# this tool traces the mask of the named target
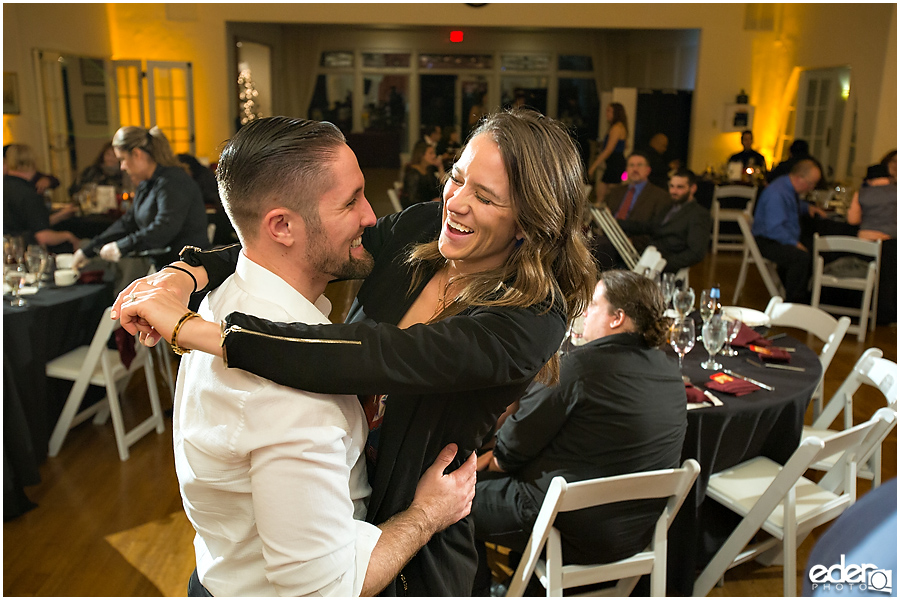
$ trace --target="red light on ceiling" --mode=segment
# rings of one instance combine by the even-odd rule
[[[456,43],[463,42],[463,35],[464,35],[462,31],[457,30],[450,32],[450,41]]]

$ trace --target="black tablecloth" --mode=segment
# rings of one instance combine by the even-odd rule
[[[713,392],[725,405],[688,411],[688,425],[681,459],[694,458],[701,464],[700,475],[669,531],[668,583],[671,590],[690,597],[696,575],[728,535],[735,522],[727,510],[719,510],[715,502],[704,502],[709,476],[753,457],[765,456],[783,464],[799,445],[807,405],[822,373],[821,365],[815,352],[790,336],[774,342],[774,346],[795,348],[789,365],[805,368],[805,373],[752,366],[746,358],[762,363],[750,349],[736,348],[740,354],[735,357],[716,356],[717,361],[733,371],[773,386],[775,391],[758,390],[741,398],[719,392]],[[702,369],[699,364],[709,356],[700,341],[684,359],[684,373],[694,385],[701,386],[713,372]]]
[[[80,284],[62,288],[50,287],[26,298],[29,304],[25,307],[11,307],[5,297],[3,314],[4,364],[4,517],[9,518],[11,508],[14,516],[16,508],[27,510],[28,506],[23,504],[22,485],[32,485],[41,481],[36,467],[45,460],[50,436],[72,383],[47,378],[45,372],[46,362],[79,346],[90,342],[105,308],[113,303],[112,288],[107,284]]]

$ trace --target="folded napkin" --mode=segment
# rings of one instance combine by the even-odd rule
[[[764,347],[756,345],[749,345],[750,349],[755,352],[756,352],[760,359],[766,362],[790,362],[791,358],[791,354],[784,349],[772,346],[768,347]]]
[[[695,387],[690,383],[685,382],[685,390],[687,398],[688,403],[696,404],[703,403],[707,401],[707,399],[702,390]]]
[[[120,327],[114,332],[115,342],[118,349],[119,355],[123,365],[128,369],[136,355],[135,342],[134,337],[126,330]]]
[[[735,378],[723,373],[717,373],[710,376],[710,381],[705,384],[708,389],[731,394],[735,396],[742,396],[753,392],[761,388],[755,384],[739,379]]]
[[[731,343],[732,346],[742,347],[746,347],[751,344],[755,344],[761,346],[769,346],[772,342],[766,339],[760,334],[752,328],[744,324],[741,328],[736,338]]]

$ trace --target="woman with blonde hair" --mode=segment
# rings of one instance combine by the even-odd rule
[[[420,476],[449,441],[461,448],[451,468],[458,468],[470,453],[481,447],[507,405],[519,398],[533,379],[550,382],[558,377],[557,353],[569,320],[582,313],[592,293],[597,271],[583,237],[582,166],[576,147],[562,125],[531,110],[514,110],[490,115],[474,130],[446,181],[441,202],[422,203],[381,219],[362,234],[362,245],[374,258],[374,266],[363,284],[346,323],[328,325],[278,324],[233,312],[221,325],[186,316],[186,302],[196,282],[206,290],[208,278],[217,286],[233,270],[239,247],[213,252],[186,251],[177,267],[138,281],[120,294],[113,311],[131,333],[139,331],[143,342],[151,345],[163,337],[178,345],[225,357],[229,367],[239,367],[282,384],[313,392],[365,394],[366,413],[373,417],[368,454],[372,489],[366,520],[379,524],[410,505]],[[431,538],[386,590],[386,594],[469,596],[477,562],[472,526],[467,518]],[[227,165],[224,153],[219,165],[220,187],[226,190]]]
[[[595,172],[605,160],[605,167],[599,180],[596,184],[596,198],[598,202],[602,202],[610,185],[621,184],[626,165],[625,151],[628,132],[627,118],[624,106],[616,101],[607,106],[606,117],[609,127],[606,137],[599,143],[602,149],[589,168],[588,173],[588,178],[593,181]]]
[[[206,213],[200,190],[182,163],[177,160],[162,130],[157,127],[148,130],[141,127],[128,126],[118,129],[112,141],[112,147],[122,167],[137,187],[134,201],[126,213],[102,233],[91,240],[75,254],[76,269],[98,254],[104,260],[117,263],[122,255],[133,252],[162,251],[151,258],[156,265],[164,265],[177,259],[178,251],[187,244],[204,248],[208,246]]]

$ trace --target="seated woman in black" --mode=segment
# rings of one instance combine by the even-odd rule
[[[423,141],[418,141],[414,147],[410,161],[405,167],[403,186],[400,196],[401,205],[405,208],[421,202],[425,202],[438,199],[440,195],[440,186],[444,173],[443,167],[436,154],[434,147],[428,145]]]

